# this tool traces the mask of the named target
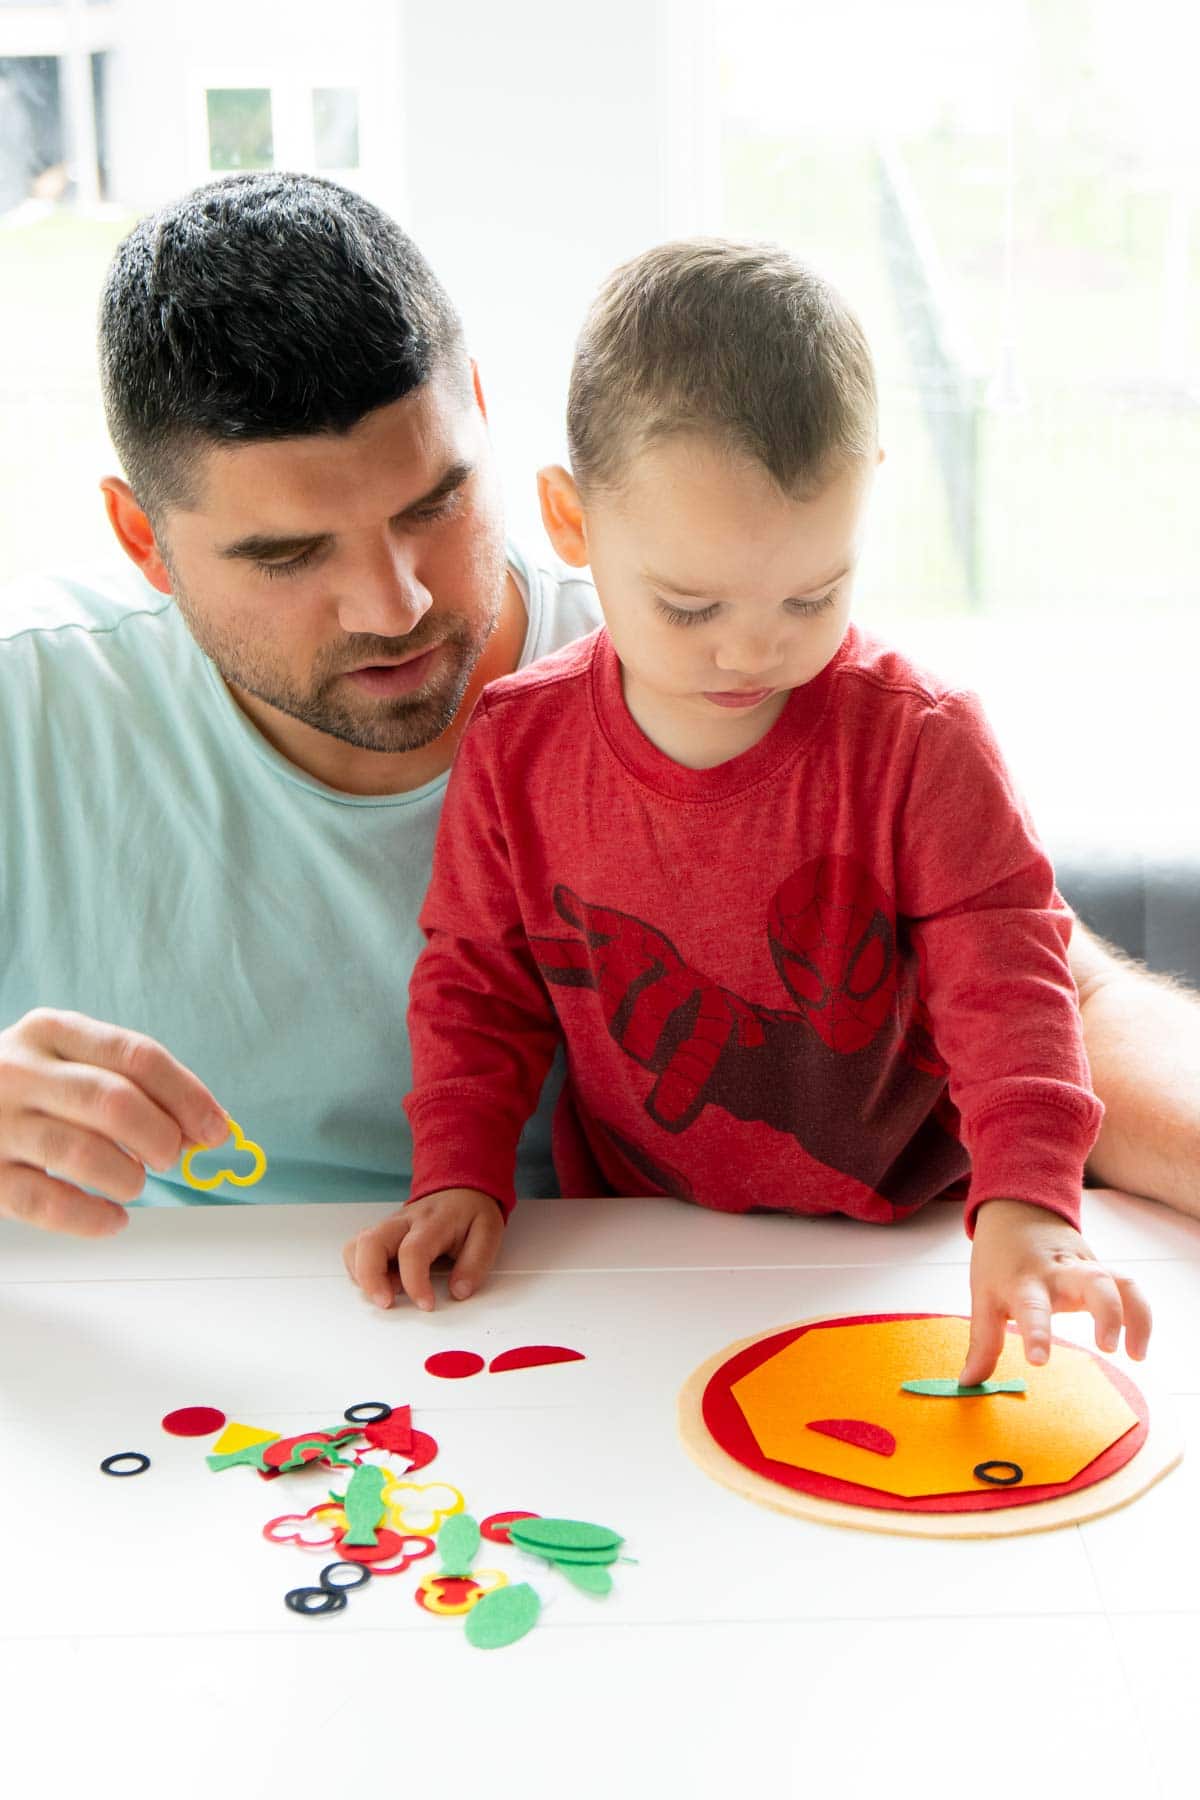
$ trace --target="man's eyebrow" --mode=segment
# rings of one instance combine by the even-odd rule
[[[700,583],[693,585],[683,585],[657,575],[649,570],[642,570],[643,579],[651,585],[683,598],[690,598],[713,602],[729,599],[732,590],[721,586],[713,586]],[[849,571],[849,566],[845,566],[806,590],[809,595],[817,595],[844,578]],[[796,598],[805,597],[797,593]]]
[[[219,552],[224,559],[279,560],[322,548],[333,541],[334,533],[326,532],[308,535],[276,535],[261,533],[251,534],[222,547]],[[393,517],[393,522],[408,519],[446,499],[466,483],[475,471],[475,464],[461,460],[450,466],[434,486]]]

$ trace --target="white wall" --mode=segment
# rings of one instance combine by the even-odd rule
[[[471,347],[481,363],[514,533],[540,544],[533,474],[538,465],[562,456],[562,415],[572,344],[586,305],[602,278],[617,262],[670,233],[715,225],[716,108],[706,101],[712,78],[707,0],[611,0],[596,24],[590,7],[517,0],[504,5],[407,3],[403,0],[124,0],[111,92],[113,190],[120,203],[140,213],[205,180],[204,85],[360,86],[363,168],[355,184],[395,214],[421,245],[464,315]]]
[[[666,0],[609,0],[593,30],[591,9],[543,0],[512,0],[497,7],[408,5],[406,18],[404,112],[409,205],[404,220],[463,311],[470,345],[480,363],[505,479],[510,525],[525,541],[541,543],[533,476],[538,466],[564,456],[562,420],[572,346],[588,302],[601,280],[618,262],[666,235],[710,223],[714,196],[708,140],[684,120],[687,95],[711,77],[705,61],[711,40],[703,4],[683,8]],[[691,29],[674,31],[683,16]]]

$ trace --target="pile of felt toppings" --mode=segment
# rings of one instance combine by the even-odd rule
[[[437,1617],[463,1617],[466,1640],[479,1649],[501,1648],[527,1635],[541,1617],[543,1598],[529,1580],[512,1582],[505,1569],[479,1565],[486,1544],[501,1545],[554,1570],[575,1588],[599,1598],[613,1591],[612,1565],[622,1559],[623,1536],[603,1525],[520,1510],[494,1512],[479,1521],[467,1510],[464,1494],[446,1481],[416,1482],[407,1478],[432,1463],[439,1452],[435,1438],[413,1426],[410,1406],[365,1401],[347,1409],[342,1423],[284,1436],[275,1431],[229,1421],[214,1407],[181,1408],[162,1419],[163,1428],[176,1436],[218,1435],[206,1459],[213,1473],[246,1466],[268,1481],[318,1466],[339,1472],[340,1484],[304,1511],[280,1513],[266,1522],[262,1534],[270,1542],[320,1555],[324,1561],[315,1584],[292,1588],[283,1596],[288,1609],[302,1616],[317,1617],[345,1610],[352,1593],[436,1557],[436,1564],[418,1574],[413,1599],[422,1610]],[[100,1465],[106,1474],[144,1474],[151,1462],[143,1452],[118,1452]],[[543,1353],[511,1367],[578,1358],[578,1353]]]

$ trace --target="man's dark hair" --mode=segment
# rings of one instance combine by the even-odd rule
[[[140,221],[116,251],[101,300],[99,334],[101,380],[109,432],[138,502],[151,517],[193,500],[189,463],[205,444],[228,444],[349,430],[370,411],[410,394],[443,368],[466,392],[467,364],[460,320],[441,286],[411,240],[392,220],[362,197],[326,180],[305,175],[269,173],[234,176],[205,186]]]

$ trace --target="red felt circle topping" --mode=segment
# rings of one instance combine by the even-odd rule
[[[429,1374],[445,1379],[461,1379],[475,1375],[485,1367],[484,1358],[476,1353],[458,1350],[435,1353],[426,1358],[424,1367]]]
[[[433,1461],[438,1453],[438,1442],[428,1433],[414,1429],[411,1435],[411,1448],[402,1454],[408,1457],[406,1473],[411,1473],[424,1468]]]
[[[344,1539],[345,1528],[335,1528],[334,1535],[339,1557],[344,1560],[368,1564],[389,1559],[403,1553],[404,1539],[401,1534],[381,1526],[376,1533],[377,1542],[373,1545],[348,1545]]]
[[[482,1536],[492,1542],[503,1544],[511,1544],[509,1529],[512,1523],[522,1519],[533,1519],[542,1516],[533,1512],[517,1510],[494,1513],[481,1522],[479,1529]]]
[[[780,1485],[848,1505],[906,1512],[938,1513],[980,1511],[1031,1504],[1094,1485],[1126,1465],[1141,1448],[1149,1430],[1149,1407],[1137,1387],[1121,1370],[1084,1348],[1137,1415],[1138,1422],[1068,1482],[911,1497],[895,1495],[764,1457],[731,1390],[735,1384],[807,1332],[841,1326],[875,1324],[942,1316],[922,1312],[838,1317],[788,1329],[758,1341],[732,1356],[710,1377],[701,1403],[704,1421],[715,1442],[737,1463]],[[1054,1336],[1051,1342],[1076,1351],[1082,1348]]]
[[[209,1435],[221,1429],[226,1423],[226,1414],[216,1408],[205,1406],[190,1406],[173,1410],[162,1418],[162,1428],[170,1434],[188,1437]]]

